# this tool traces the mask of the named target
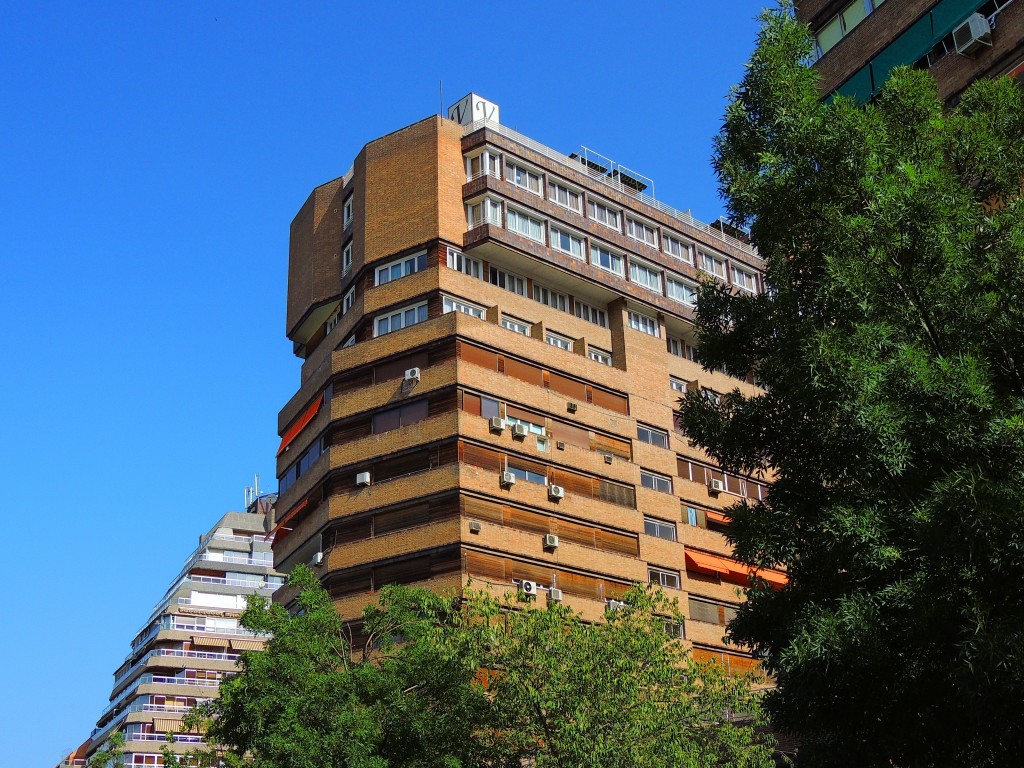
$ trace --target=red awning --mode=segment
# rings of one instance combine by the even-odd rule
[[[707,519],[723,524],[727,524],[731,522],[731,518],[730,518],[719,512],[711,510],[707,510],[706,515]]]
[[[301,511],[309,504],[309,498],[307,497],[290,510],[277,524],[273,530],[264,537],[265,541],[275,537],[284,526],[289,522]]]
[[[282,436],[281,444],[275,456],[280,456],[317,414],[324,400],[323,395],[321,395],[293,424]]]
[[[708,573],[726,575],[733,571],[738,566],[735,562],[726,558],[692,550],[686,549],[685,554],[687,569]]]

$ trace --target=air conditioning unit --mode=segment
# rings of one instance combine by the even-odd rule
[[[563,599],[563,595],[562,590],[553,587],[548,590],[548,597],[549,601],[554,602],[561,602]]]
[[[987,18],[980,13],[975,13],[953,30],[953,41],[957,53],[965,56],[969,56],[982,48],[991,46],[992,30]]]
[[[609,464],[609,465],[613,463],[613,459],[612,455],[608,454],[604,454],[604,463]]]
[[[500,432],[504,430],[505,425],[504,420],[500,417],[491,417],[489,421],[489,427],[491,431]]]
[[[557,535],[548,533],[544,537],[544,549],[556,549],[559,545],[559,538]]]
[[[356,482],[357,486],[369,486],[371,483],[371,477],[370,472],[359,472],[356,477]]]
[[[478,521],[470,521],[468,525],[470,533],[476,534],[481,532],[482,528],[482,524]]]
[[[316,552],[310,562],[311,566],[317,566],[321,565],[324,561],[325,557],[323,552]]]
[[[572,402],[568,402],[566,407],[568,413],[577,413],[577,404]]]
[[[725,487],[723,481],[714,478],[708,481],[708,487],[711,492],[721,492],[725,490]]]
[[[501,484],[505,486],[511,486],[515,484],[516,480],[516,476],[512,472],[506,471],[501,474]]]
[[[567,444],[563,441],[556,441],[555,446],[557,450],[565,450]]]
[[[517,423],[512,425],[512,433],[513,437],[517,437],[524,438],[529,434],[529,428],[525,424],[521,424]]]
[[[421,378],[421,373],[420,368],[416,367],[412,367],[414,368],[407,369],[404,374],[404,381],[412,383],[413,382],[419,382]]]
[[[529,596],[536,596],[538,592],[537,584],[532,581],[527,581],[525,580],[520,583],[520,588],[523,594]]]
[[[616,611],[621,609],[626,606],[626,602],[613,599],[607,600],[606,609],[608,611]]]
[[[548,487],[548,492],[549,498],[554,499],[560,499],[564,498],[565,491],[563,487],[556,485],[552,485]]]

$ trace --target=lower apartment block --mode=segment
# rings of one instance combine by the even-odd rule
[[[645,179],[590,152],[564,156],[489,119],[474,121],[453,108],[453,119],[430,118],[367,144],[345,176],[315,189],[291,226],[287,330],[303,363],[300,389],[280,413],[279,496],[273,550],[277,570],[288,573],[299,562],[312,564],[344,618],[355,621],[385,583],[422,584],[456,593],[470,583],[502,592],[534,588],[540,601],[563,600],[595,620],[635,582],[656,584],[678,600],[688,621],[679,629],[699,659],[715,658],[741,672],[754,664],[746,653],[723,642],[723,628],[741,600],[751,573],[731,558],[721,510],[741,498],[757,499],[766,491],[764,479],[727,475],[689,442],[676,416],[678,397],[694,389],[713,399],[734,388],[753,395],[755,384],[703,369],[694,360],[693,306],[703,280],[720,281],[737,291],[761,291],[761,260],[748,244],[644,195]],[[483,114],[493,105],[472,95],[461,103]],[[784,574],[762,571],[761,577],[782,585]]]

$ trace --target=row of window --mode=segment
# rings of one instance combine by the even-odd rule
[[[819,58],[838,43],[842,38],[848,34],[870,14],[885,2],[883,0],[854,0],[849,3],[832,19],[819,30],[815,36],[815,58]]]

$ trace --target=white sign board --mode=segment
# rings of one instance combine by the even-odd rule
[[[482,119],[496,123],[500,123],[500,114],[498,105],[483,98],[471,92],[450,107],[448,113],[448,118],[466,126]]]

